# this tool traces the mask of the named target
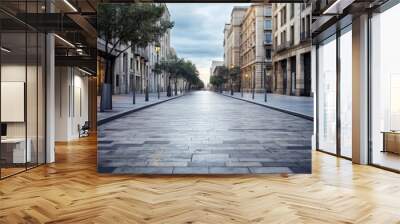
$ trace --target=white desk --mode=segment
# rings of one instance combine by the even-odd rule
[[[31,139],[28,138],[26,142],[28,143],[25,152],[25,138],[2,138],[1,140],[1,144],[3,145],[7,145],[7,146],[11,145],[15,146],[12,148],[13,154],[13,158],[12,162],[15,163],[20,163],[31,162]]]

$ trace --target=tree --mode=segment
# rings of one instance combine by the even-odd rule
[[[215,69],[216,74],[210,77],[210,84],[214,86],[216,88],[221,92],[222,92],[222,86],[229,78],[229,69],[225,66],[217,66]]]
[[[168,73],[168,78],[167,95],[168,97],[172,96],[171,79],[175,79],[176,81],[178,74],[178,68],[180,63],[181,63],[177,56],[172,54],[169,54],[166,59],[162,59],[160,63],[157,67],[162,70]]]
[[[112,94],[111,89],[113,68],[116,58],[117,58],[128,49],[139,47],[145,47],[150,43],[155,42],[169,29],[173,28],[173,23],[169,21],[162,19],[165,10],[165,6],[158,6],[154,4],[138,3],[133,4],[99,4],[98,9],[98,15],[97,19],[98,23],[98,34],[99,38],[103,39],[105,43],[105,53],[106,65],[104,82],[101,88],[102,93],[100,106],[101,111],[108,109],[112,109]],[[117,49],[124,44],[125,48],[121,50]]]
[[[238,66],[234,67],[232,67],[230,68],[228,74],[229,72],[229,78],[231,83],[230,84],[231,94],[232,96],[234,91],[233,88],[233,84],[240,76],[240,67]]]
[[[224,82],[224,80],[222,76],[214,75],[210,77],[210,84],[220,91],[221,91],[221,86]]]
[[[187,90],[191,90],[193,85],[197,89],[204,88],[204,84],[199,77],[199,73],[195,65],[190,61],[179,58],[175,55],[171,55],[166,59],[162,60],[160,64],[157,67],[162,70],[166,71],[169,75],[169,82],[167,90],[167,95],[170,96],[172,95],[171,91],[170,82],[171,78],[174,79],[174,90],[176,96],[177,94],[177,82],[179,78],[183,79],[185,83],[183,89]]]

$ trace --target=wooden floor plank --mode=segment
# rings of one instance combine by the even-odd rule
[[[273,175],[197,176],[193,175],[179,176],[145,176],[98,174],[96,170],[96,138],[90,137],[67,144],[57,144],[56,163],[40,167],[0,181],[0,223],[212,223],[400,223],[400,175],[372,167],[355,165],[348,161],[318,152],[313,152],[313,175]]]

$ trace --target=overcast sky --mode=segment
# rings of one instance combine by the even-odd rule
[[[185,3],[169,3],[168,6],[171,16],[171,20],[175,22],[171,35],[171,45],[176,51],[179,57],[190,60],[196,64],[198,70],[199,70],[201,79],[207,84],[209,80],[209,71],[212,60],[223,60],[223,32],[224,24],[229,22],[232,8],[237,5],[249,5],[247,4],[225,4],[195,3],[191,4]]]

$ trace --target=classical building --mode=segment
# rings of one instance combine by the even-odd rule
[[[242,90],[261,92],[266,88],[268,88],[267,79],[270,75],[272,67],[271,63],[272,35],[272,17],[271,19],[272,11],[271,4],[253,4],[247,9],[242,21],[240,31],[240,55],[239,59],[240,63],[241,85]]]
[[[214,75],[216,67],[219,66],[220,66],[224,65],[224,61],[219,61],[213,60],[211,64],[210,71],[210,77]]]
[[[274,45],[273,66],[272,91],[275,93],[290,95],[305,96],[311,96],[311,37],[310,33],[311,19],[311,4],[278,3],[273,5],[273,29]]]
[[[224,50],[224,64],[229,70],[235,67],[239,67],[240,63],[240,40],[241,26],[243,19],[246,14],[246,12],[249,7],[239,6],[235,6],[231,13],[230,23],[225,24],[224,31],[224,44],[223,42]],[[238,80],[234,80],[233,87],[238,91],[240,87],[240,79],[236,79]],[[225,88],[230,88],[230,83],[226,83]]]
[[[224,35],[224,65],[228,68],[239,66],[240,45],[240,41],[241,25],[244,17],[248,8],[249,7],[235,6],[231,13],[230,24],[225,24]]]

